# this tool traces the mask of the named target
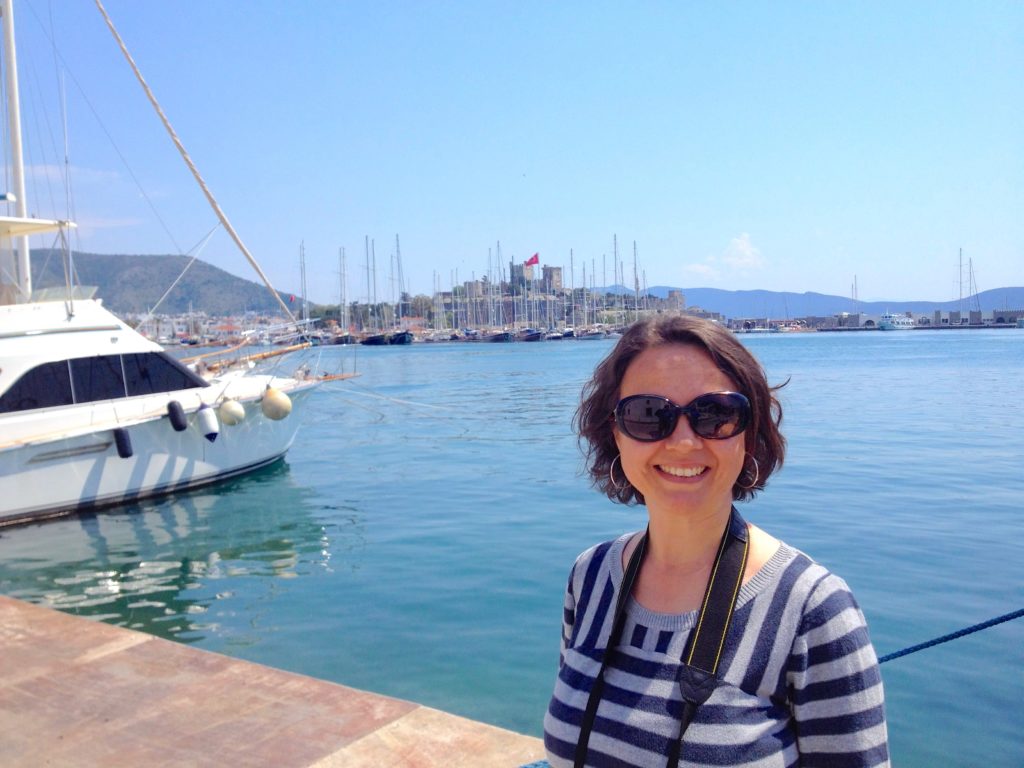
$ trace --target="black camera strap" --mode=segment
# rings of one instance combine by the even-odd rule
[[[734,506],[710,573],[697,623],[691,634],[683,655],[679,684],[683,703],[679,734],[670,747],[667,766],[673,768],[678,764],[683,736],[698,707],[706,701],[719,683],[716,674],[741,584],[749,549],[749,541],[746,524]],[[602,664],[591,690],[581,727],[574,759],[574,768],[584,768],[590,735],[604,688],[604,675],[612,653],[619,643],[625,621],[625,607],[646,552],[648,535],[645,531],[628,563],[616,601],[611,632],[602,659]]]

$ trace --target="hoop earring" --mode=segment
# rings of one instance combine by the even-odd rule
[[[757,486],[759,479],[759,465],[756,458],[751,454],[746,454],[754,464],[753,481],[748,485],[743,485],[739,483],[737,478],[737,486],[744,491],[748,491],[752,490]],[[744,465],[744,472],[741,472],[741,475],[746,472],[746,462]]]
[[[610,465],[608,475],[611,486],[617,491],[622,491],[629,483],[623,471],[623,477],[626,482],[623,485],[615,481],[614,474],[614,467],[616,462],[619,462],[620,468],[621,470],[621,454],[617,454],[613,459]]]

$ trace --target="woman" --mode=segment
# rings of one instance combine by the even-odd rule
[[[750,499],[783,464],[785,441],[780,432],[781,408],[757,360],[721,325],[687,316],[664,316],[640,321],[627,330],[586,386],[575,421],[593,483],[615,502],[647,506],[648,528],[593,547],[579,556],[570,574],[565,601],[559,674],[545,721],[545,741],[550,765],[636,766],[699,765],[790,766],[870,766],[889,765],[882,682],[864,618],[845,583],[805,555],[741,519],[732,502]]]

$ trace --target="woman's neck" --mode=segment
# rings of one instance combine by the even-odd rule
[[[724,532],[730,520],[731,504],[723,509],[682,514],[675,511],[663,515],[651,510],[646,558],[661,568],[690,570],[710,568],[715,558]]]

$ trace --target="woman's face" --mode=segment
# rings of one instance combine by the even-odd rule
[[[745,452],[744,434],[726,439],[704,439],[694,433],[687,418],[680,417],[673,434],[655,443],[633,440],[614,426],[614,434],[621,458],[622,469],[632,485],[641,492],[651,513],[714,515],[727,513],[732,503],[732,489],[743,467]],[[728,376],[717,368],[708,354],[701,347],[674,343],[650,348],[639,354],[628,367],[620,385],[619,399],[632,395],[647,394],[666,397],[678,405],[686,405],[699,395],[719,391],[735,391],[736,386]]]

